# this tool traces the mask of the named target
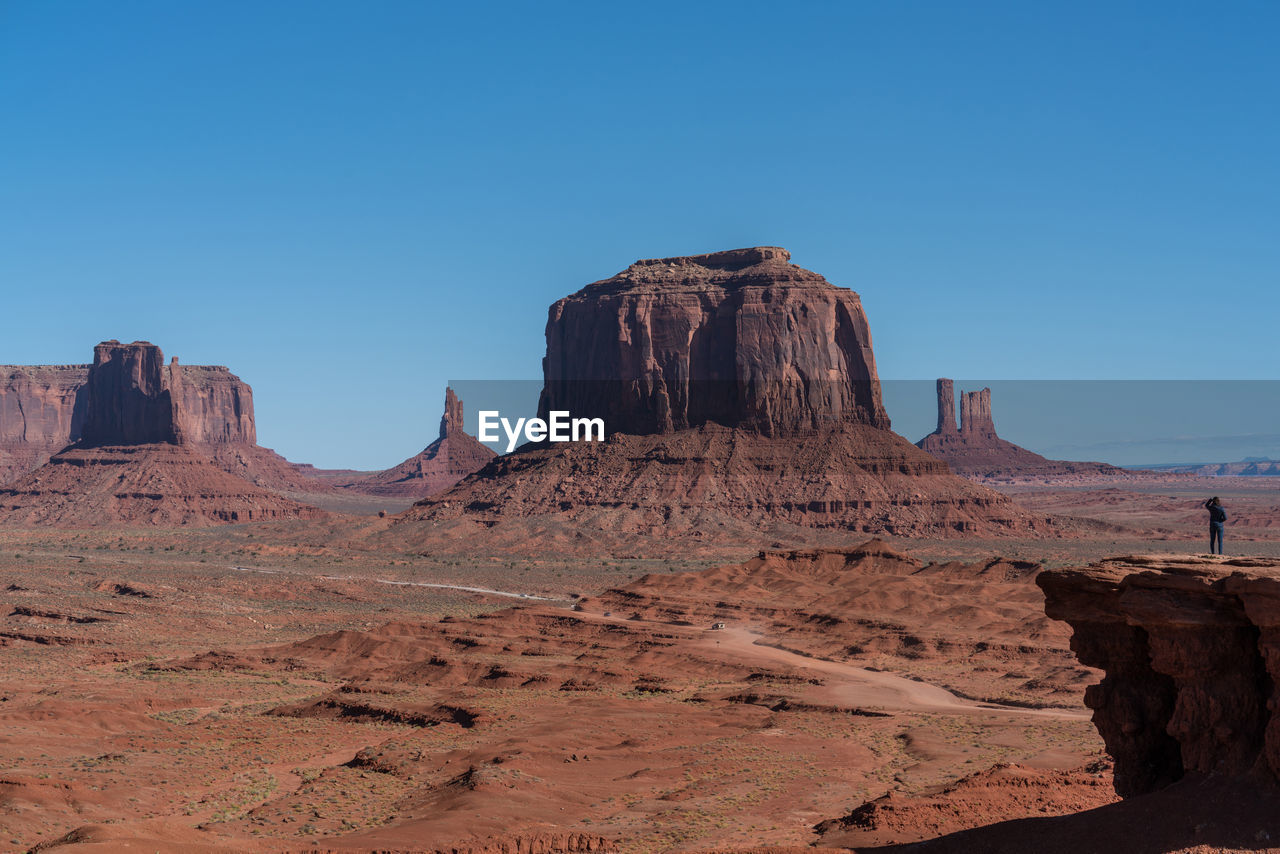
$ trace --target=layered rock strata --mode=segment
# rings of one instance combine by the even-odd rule
[[[667,433],[711,423],[751,430],[767,436],[786,436],[853,423],[888,429],[889,420],[882,406],[868,323],[857,293],[828,283],[822,276],[789,263],[790,253],[779,247],[759,247],[694,256],[641,260],[615,276],[594,283],[550,306],[541,413],[561,409],[579,416],[604,418],[607,430],[636,434]]]
[[[249,386],[223,366],[162,365],[159,348],[142,341],[127,346],[111,340],[96,346],[94,365],[0,366],[0,483],[10,482],[43,464],[53,453],[82,440],[88,423],[90,444],[109,443],[141,430],[159,441],[173,441],[176,427],[185,442],[208,446],[257,444],[252,392]],[[90,419],[89,376],[96,369],[104,376],[103,394],[112,381],[133,387],[130,414],[100,411]],[[182,415],[178,421],[162,410],[144,415],[137,407],[157,407],[157,400],[142,405],[149,394],[168,395],[168,405],[176,405]],[[170,379],[181,372],[177,385]],[[155,418],[166,423],[156,426]]]
[[[245,441],[254,435],[251,398],[246,386],[223,368],[199,368],[189,374],[175,359],[167,365],[159,348],[149,343],[108,341],[96,346],[94,363],[87,370],[82,395],[77,389],[66,424],[70,435],[78,430],[78,438],[35,469],[0,491],[0,521],[12,524],[92,525],[97,524],[212,524],[324,515],[321,511],[283,497],[231,473],[215,462],[215,449],[242,448],[257,459],[272,453]],[[46,435],[60,436],[62,420],[49,418]],[[23,396],[16,393],[12,399],[20,404]]]
[[[1086,690],[1085,702],[1093,711],[1093,720],[1115,762],[1115,789],[1124,797],[1155,791],[1187,775],[1216,775],[1253,781],[1274,788],[1280,785],[1280,595],[1280,559],[1153,556],[1108,559],[1085,568],[1045,571],[1036,580],[1045,593],[1046,615],[1069,623],[1074,631],[1071,646],[1082,663],[1105,670],[1105,679]]]
[[[1074,475],[1122,475],[1124,470],[1104,463],[1051,460],[997,436],[993,420],[990,388],[961,393],[959,430],[955,424],[954,388],[952,379],[937,379],[938,425],[935,431],[916,443],[919,448],[946,462],[955,473],[971,477],[1005,479],[1025,477],[1054,477]]]
[[[0,484],[9,482],[43,464],[52,455],[80,436],[87,404],[87,365],[48,365],[44,366],[0,366]]]
[[[229,473],[190,446],[167,443],[89,447],[72,446],[52,456],[43,466],[0,491],[0,523],[19,526],[52,525],[67,527],[117,526],[202,526],[299,518],[324,518],[325,512],[288,498]]]

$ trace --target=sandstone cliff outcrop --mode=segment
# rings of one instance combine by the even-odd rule
[[[159,349],[143,341],[125,346],[111,340],[95,346],[95,361],[102,376],[104,400],[112,399],[107,389],[113,381],[136,387],[121,412],[101,411],[90,421],[89,375],[96,365],[0,366],[0,484],[10,482],[44,464],[52,454],[83,439],[87,421],[91,444],[109,443],[130,433],[154,431],[158,441],[173,441],[176,427],[186,442],[211,448],[224,445],[256,445],[252,390],[224,366],[163,365]],[[156,399],[144,404],[149,393],[168,396],[168,405],[180,409],[180,423],[169,417]],[[176,369],[181,375],[176,387],[170,379]],[[151,374],[145,377],[141,373],[150,361]],[[157,428],[155,418],[167,423]],[[151,407],[149,415],[140,410]]]
[[[889,421],[882,404],[867,320],[856,292],[830,285],[822,276],[789,263],[790,253],[778,247],[759,247],[696,256],[641,260],[613,277],[592,284],[550,306],[541,414],[560,409],[582,417],[602,417],[608,431],[636,434],[666,433],[711,423],[751,430],[766,436],[784,436],[856,423],[888,430]]]
[[[940,377],[937,381],[937,394],[938,414],[935,435],[954,436],[957,432],[953,380]]]
[[[961,421],[960,432],[971,437],[992,437],[996,436],[991,410],[991,393],[989,387],[975,392],[962,392],[961,409]]]
[[[96,345],[88,379],[88,402],[80,444],[87,447],[160,443],[180,444],[183,440],[182,415],[181,368],[175,363],[171,368],[166,365],[160,348],[147,342],[134,342],[128,346],[113,340]]]
[[[960,394],[960,428],[956,430],[953,380],[942,378],[937,380],[938,424],[936,430],[916,443],[918,447],[947,463],[953,472],[970,477],[1004,479],[1027,477],[1057,477],[1071,475],[1125,475],[1125,470],[1103,463],[1051,460],[999,437],[993,422],[990,388]]]
[[[94,363],[85,370],[83,385],[75,385],[73,369],[54,369],[53,376],[62,381],[61,393],[51,396],[51,412],[32,422],[46,427],[40,439],[61,441],[64,425],[69,444],[0,491],[0,521],[12,524],[209,524],[324,515],[320,511],[283,497],[231,473],[214,459],[221,449],[238,448],[252,460],[275,456],[255,445],[251,396],[247,387],[222,367],[182,368],[176,358],[167,365],[159,348],[145,341],[125,345],[113,340],[96,345]],[[55,387],[51,380],[38,388],[12,380],[6,394],[27,424],[25,404],[37,390]],[[284,466],[296,480],[303,480]]]
[[[463,402],[457,398],[452,388],[446,388],[444,412],[441,419],[438,438],[418,454],[392,468],[339,484],[341,488],[366,494],[413,498],[423,498],[441,491],[455,484],[467,475],[481,468],[496,456],[495,452],[465,432]]]
[[[1086,568],[1045,571],[1036,580],[1045,593],[1047,616],[1068,622],[1074,630],[1071,645],[1082,663],[1106,671],[1105,679],[1086,690],[1085,701],[1115,763],[1115,788],[1124,797],[1157,790],[1187,775],[1215,775],[1253,781],[1273,788],[1280,785],[1280,594],[1280,559],[1154,556],[1107,559]]]
[[[791,263],[785,249],[767,247],[641,262],[550,307],[541,412],[568,411],[574,417],[603,417],[610,438],[605,442],[531,445],[496,459],[452,489],[424,501],[396,521],[400,534],[411,539],[413,522],[467,520],[491,527],[541,517],[573,522],[580,538],[607,532],[620,536],[712,538],[717,533],[775,523],[875,532],[932,533],[1030,531],[1040,523],[1003,496],[951,475],[945,465],[891,432],[882,403],[867,321],[857,295]]]
[[[0,366],[0,484],[7,483],[40,466],[52,455],[80,436],[87,400],[87,365],[49,365],[45,366]]]

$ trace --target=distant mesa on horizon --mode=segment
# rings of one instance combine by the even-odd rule
[[[19,524],[100,525],[202,525],[323,516],[323,511],[283,496],[225,469],[224,448],[234,448],[233,457],[244,465],[280,463],[278,470],[288,472],[288,463],[255,445],[250,390],[224,368],[184,368],[176,358],[166,365],[161,348],[141,340],[126,345],[111,339],[95,346],[94,359],[81,380],[78,370],[52,368],[10,369],[0,395],[0,434],[29,461],[57,442],[68,443],[49,456],[47,461],[0,491],[0,522]],[[11,440],[17,427],[24,442],[28,423],[34,423],[36,441],[25,449]],[[8,424],[16,406],[21,417],[13,428]],[[24,407],[24,397],[44,406]],[[73,425],[78,425],[79,435],[72,438]]]
[[[95,345],[93,364],[0,366],[0,484],[7,483],[40,466],[55,453],[72,444],[95,445],[157,442],[206,445],[257,444],[252,389],[224,366],[178,365],[177,359],[165,366],[160,348],[142,340],[125,345],[113,339]]]
[[[62,464],[56,487],[71,497],[91,494],[96,487],[75,483],[74,470],[64,466],[72,457],[93,456],[94,449],[114,449],[101,457],[118,463],[123,448],[151,448],[147,455],[163,469],[189,457],[188,451],[234,479],[225,481],[207,471],[199,474],[214,495],[255,487],[268,493],[257,496],[258,512],[246,501],[233,508],[160,513],[165,521],[233,522],[259,518],[286,494],[317,496],[336,491],[415,500],[445,489],[493,457],[495,453],[464,432],[462,402],[448,388],[438,438],[419,454],[384,472],[328,472],[292,462],[257,444],[252,388],[224,366],[182,365],[176,357],[166,363],[161,348],[147,341],[121,342],[112,338],[95,346],[92,364],[0,366],[0,486],[9,485],[28,499],[10,499],[8,518],[53,519],[35,506],[48,499],[54,486],[46,471],[37,489],[23,480],[52,461]],[[93,507],[59,507],[57,518],[94,521]],[[190,478],[177,477],[169,488],[183,492]],[[147,514],[140,509],[126,512],[130,520]],[[161,502],[163,489],[146,491]],[[161,453],[161,445],[179,449]]]
[[[1182,463],[1150,465],[1145,467],[1155,471],[1174,474],[1185,474],[1204,477],[1280,477],[1280,460],[1275,460],[1268,457],[1248,456],[1239,461],[1218,463]]]

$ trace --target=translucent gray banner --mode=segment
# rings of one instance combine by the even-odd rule
[[[992,421],[999,436],[1052,459],[1098,461],[1130,467],[1201,464],[1280,459],[1280,380],[1025,380],[955,379],[954,384],[957,418],[962,393],[990,388]],[[511,419],[537,416],[542,380],[452,379],[450,385],[464,402],[466,430],[478,434],[477,414],[482,410],[495,411]],[[935,380],[889,380],[880,382],[882,399],[895,431],[914,443],[935,429],[938,410]],[[690,397],[706,392],[723,398],[723,389],[706,390],[690,389]],[[486,443],[503,453],[507,442],[503,440]],[[574,417],[598,414],[573,412]]]

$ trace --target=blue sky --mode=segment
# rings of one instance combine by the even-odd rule
[[[862,294],[883,378],[1124,379],[1277,379],[1275,319],[1280,313],[1280,52],[1280,6],[1272,2],[1091,2],[587,3],[79,2],[0,0],[0,363],[85,362],[98,339],[149,339],[186,362],[226,364],[254,386],[261,442],[301,462],[370,468],[395,464],[433,439],[448,378],[537,378],[549,303],[640,258],[763,244],[788,246],[796,262]]]

